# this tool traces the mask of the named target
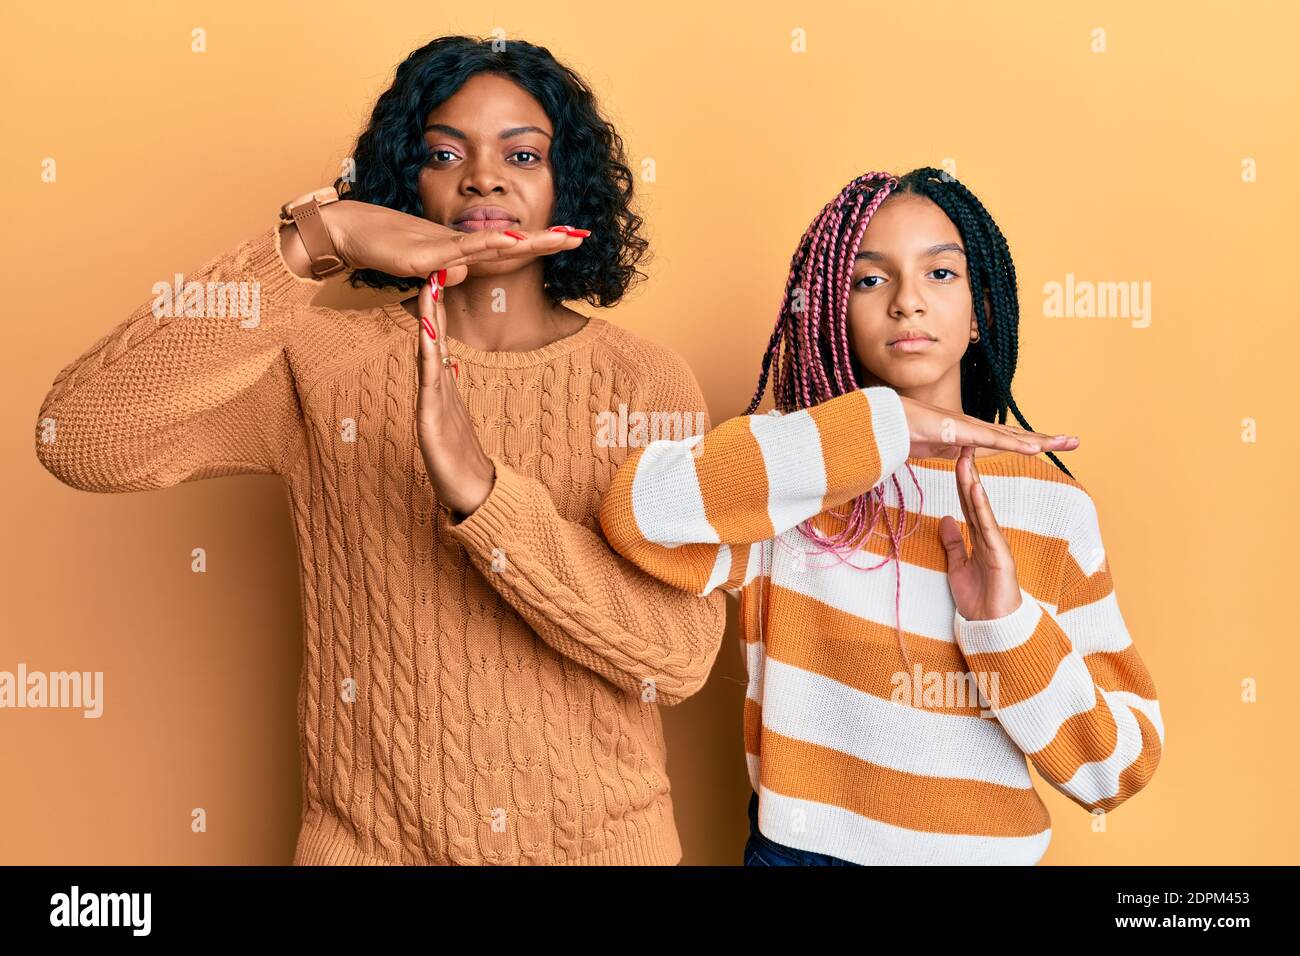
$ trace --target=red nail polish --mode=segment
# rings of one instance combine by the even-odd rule
[[[458,363],[454,363],[452,367],[453,367],[454,377],[458,381],[459,369]]]
[[[518,239],[522,240],[527,238],[525,235],[512,230],[504,230],[504,234],[512,237]]]
[[[440,299],[440,295],[442,290],[440,286],[435,285],[432,290],[432,299],[436,304]]]
[[[573,227],[565,225],[554,225],[556,226],[549,227],[547,231],[560,232],[567,232]]]
[[[579,229],[570,228],[567,231],[570,236],[585,237],[590,235],[592,231],[585,229]]]
[[[436,341],[436,332],[427,317],[422,316],[421,321],[425,329],[433,340]]]
[[[446,287],[447,269],[440,269],[437,274],[438,283],[440,287]]]

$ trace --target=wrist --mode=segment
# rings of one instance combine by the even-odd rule
[[[290,264],[299,275],[304,256],[307,263],[306,271],[312,278],[321,279],[343,270],[348,265],[339,253],[338,231],[334,216],[327,211],[339,203],[340,197],[332,185],[299,196],[282,205],[280,212],[282,231],[282,246],[288,245],[294,260]],[[288,227],[294,236],[285,235],[283,227]]]
[[[964,620],[973,622],[978,621],[992,621],[1004,619],[1014,614],[1022,607],[1023,600],[1018,592],[1014,597],[1005,601],[994,603],[978,608],[972,608],[970,614],[966,614],[959,611]]]
[[[495,485],[495,467],[489,459],[487,466],[487,472],[486,477],[477,489],[471,494],[466,496],[466,500],[453,507],[449,507],[453,524],[458,524],[472,515],[490,497]]]
[[[279,242],[282,259],[289,270],[297,277],[303,279],[316,279],[311,270],[311,261],[306,249],[302,242],[295,224],[291,223],[287,225],[282,223],[279,227]]]
[[[447,486],[448,477],[441,477],[435,462],[431,460],[426,451],[423,455],[425,466],[425,472],[432,487],[435,498],[446,510],[453,525],[464,521],[478,510],[491,496],[496,486],[496,467],[490,458],[486,460],[482,469],[475,469],[476,473],[472,478],[451,479],[454,484]],[[424,445],[423,440],[421,446],[423,451]]]

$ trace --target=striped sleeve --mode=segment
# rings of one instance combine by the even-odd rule
[[[958,611],[955,616],[955,637],[972,673],[990,675],[992,711],[1008,734],[1050,784],[1089,811],[1113,809],[1148,784],[1160,760],[1165,732],[1153,680],[1134,646],[1119,607],[1093,501],[1080,487],[1078,512],[1071,530],[1055,610],[1048,609],[1022,588],[1020,608],[996,620],[968,621]]]
[[[655,440],[629,456],[617,472],[603,501],[599,519],[606,538],[619,553],[649,573],[674,586],[702,596],[720,587],[735,593],[754,577],[758,549],[751,548],[830,508],[838,507],[871,489],[903,465],[910,450],[910,433],[900,396],[889,387],[875,386],[852,391],[812,407],[782,415],[744,415],[731,418],[704,434],[679,440]]]

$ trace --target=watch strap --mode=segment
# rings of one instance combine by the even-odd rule
[[[281,211],[281,221],[292,221],[297,225],[298,231],[309,257],[312,274],[317,278],[322,278],[346,268],[346,264],[338,254],[319,212],[320,207],[339,198],[333,186],[313,192],[304,202],[286,204]]]

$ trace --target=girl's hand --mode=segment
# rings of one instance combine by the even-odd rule
[[[974,417],[958,414],[944,408],[900,395],[908,423],[911,440],[911,457],[945,457],[959,447],[984,447],[1032,455],[1042,451],[1069,451],[1078,448],[1079,438],[1065,435],[1053,436],[1024,430],[1013,426],[990,423]]]
[[[522,239],[497,230],[465,232],[382,206],[353,200],[341,200],[321,207],[319,212],[336,250],[350,269],[376,269],[395,276],[429,276],[441,270],[447,271],[446,284],[456,284],[464,280],[472,263],[548,255],[575,248],[581,244],[586,230],[570,230],[557,227],[541,231],[510,230]]]
[[[968,620],[990,620],[1011,614],[1020,606],[1022,599],[1014,562],[1010,549],[1000,531],[975,468],[974,449],[968,446],[962,448],[955,470],[960,502],[973,545],[972,554],[968,556],[960,529],[952,516],[944,515],[939,522],[939,535],[946,552],[948,581],[957,610]]]
[[[433,274],[421,287],[418,296],[421,329],[419,335],[419,378],[417,402],[417,434],[428,477],[436,498],[449,508],[455,521],[462,520],[479,507],[492,491],[495,477],[494,465],[483,450],[457,387],[458,372],[446,344],[446,317],[442,284],[446,274]]]

